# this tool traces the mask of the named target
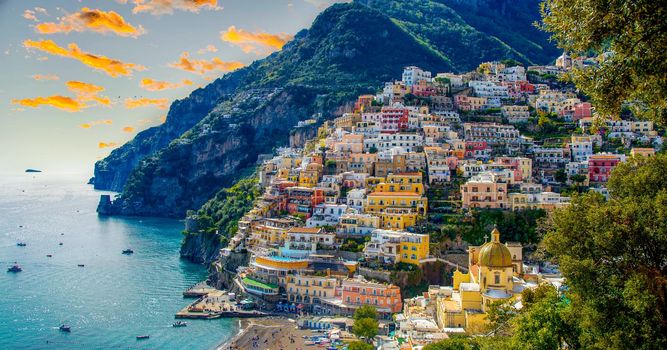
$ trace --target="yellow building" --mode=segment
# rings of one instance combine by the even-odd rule
[[[378,214],[387,208],[391,207],[400,208],[409,208],[414,209],[417,214],[424,215],[427,210],[427,198],[417,193],[405,192],[376,192],[378,191],[368,194],[365,207],[364,208],[364,212]]]
[[[410,173],[389,174],[386,179],[386,182],[378,183],[375,188],[375,192],[406,192],[417,193],[423,196],[424,192],[424,186],[422,182],[422,174],[418,172],[412,172]]]
[[[337,279],[335,277],[327,276],[306,275],[302,274],[288,275],[285,291],[289,302],[306,305],[306,306],[319,305],[322,298],[333,298],[335,295],[336,289],[339,284]]]
[[[491,241],[479,247],[471,246],[469,250],[469,273],[463,273],[455,270],[453,277],[453,285],[448,293],[438,297],[436,305],[436,317],[440,328],[464,328],[469,333],[479,333],[484,331],[487,323],[486,316],[489,305],[497,301],[511,299],[519,296],[524,287],[523,281],[516,277],[521,271],[521,244],[514,243],[502,244],[500,240],[500,232],[494,228]]]
[[[287,231],[298,224],[294,220],[274,218],[265,218],[253,223],[251,226],[251,245],[265,246],[269,247],[271,246],[276,247],[282,245],[287,236]]]
[[[305,170],[300,171],[298,179],[298,183],[300,187],[307,187],[311,188],[317,186],[318,183],[323,172],[323,166],[318,163],[311,163],[307,165]]]
[[[389,229],[404,230],[408,228],[416,225],[418,215],[413,209],[409,208],[393,208],[389,207],[391,208],[387,208],[380,213],[381,225],[382,228]]]
[[[419,234],[394,230],[379,229],[372,232],[370,241],[365,244],[364,251],[364,256],[368,259],[377,260],[386,264],[393,264],[402,262],[412,264],[419,265],[419,262],[429,256],[429,236],[425,234]]]

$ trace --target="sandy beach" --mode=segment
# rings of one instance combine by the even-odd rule
[[[263,350],[292,350],[317,349],[318,345],[306,345],[303,336],[306,335],[310,336],[314,334],[309,330],[301,330],[296,328],[296,323],[284,318],[272,318],[253,319],[241,320],[241,329],[239,334],[225,343],[220,345],[216,350],[248,350],[252,349]]]

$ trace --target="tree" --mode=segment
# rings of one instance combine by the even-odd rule
[[[571,205],[563,209],[554,211],[553,216],[547,225],[546,248],[559,264],[569,290],[567,294],[577,326],[581,331],[577,340],[584,349],[667,349],[666,293],[667,289],[667,155],[657,155],[651,158],[633,157],[615,167],[608,185],[611,198],[607,202],[602,196],[593,192],[580,196],[575,195]]]
[[[349,344],[347,348],[349,350],[374,350],[374,349],[373,345],[359,341],[354,341]]]
[[[557,293],[555,288],[550,284],[542,284],[534,291],[527,289],[523,294],[524,312],[520,313],[514,321],[514,333],[512,337],[513,349],[560,349],[565,347],[569,349],[578,347],[578,329],[575,322],[570,319],[571,308]]]
[[[650,0],[619,1],[591,0],[545,0],[541,6],[543,20],[542,29],[552,33],[552,37],[562,49],[575,54],[585,54],[591,52],[598,54],[598,64],[575,69],[572,77],[576,85],[591,98],[599,112],[609,115],[618,115],[625,101],[633,102],[634,111],[663,124],[667,121],[667,31],[665,27],[666,18],[664,2]]]
[[[363,305],[356,310],[353,316],[354,320],[359,320],[365,318],[377,319],[378,317],[377,311],[376,308],[370,305]]]
[[[366,338],[370,342],[378,333],[379,327],[378,320],[371,318],[363,318],[359,319],[355,319],[352,329],[352,333],[358,337],[362,337]]]
[[[558,169],[554,175],[554,180],[560,183],[565,183],[567,180],[567,175],[564,170],[564,169],[560,168],[562,169]]]

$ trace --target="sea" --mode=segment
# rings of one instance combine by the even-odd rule
[[[50,175],[46,173],[26,173],[0,177],[0,269],[0,340],[0,349],[213,349],[239,331],[238,319],[188,320],[188,327],[172,328],[175,313],[192,301],[181,296],[185,289],[206,278],[205,267],[179,259],[179,249],[182,236],[183,223],[177,220],[150,218],[99,217],[96,212],[99,196],[108,192],[95,191],[82,176]],[[24,269],[18,273],[5,272],[15,261]],[[60,332],[58,328],[62,324],[71,325],[71,333]],[[133,255],[121,254],[126,247],[135,250]],[[138,335],[150,335],[148,340],[136,340]],[[27,243],[25,247],[16,246],[18,242]]]

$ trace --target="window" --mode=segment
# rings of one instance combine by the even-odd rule
[[[496,273],[494,277],[494,284],[500,284],[500,274]]]

